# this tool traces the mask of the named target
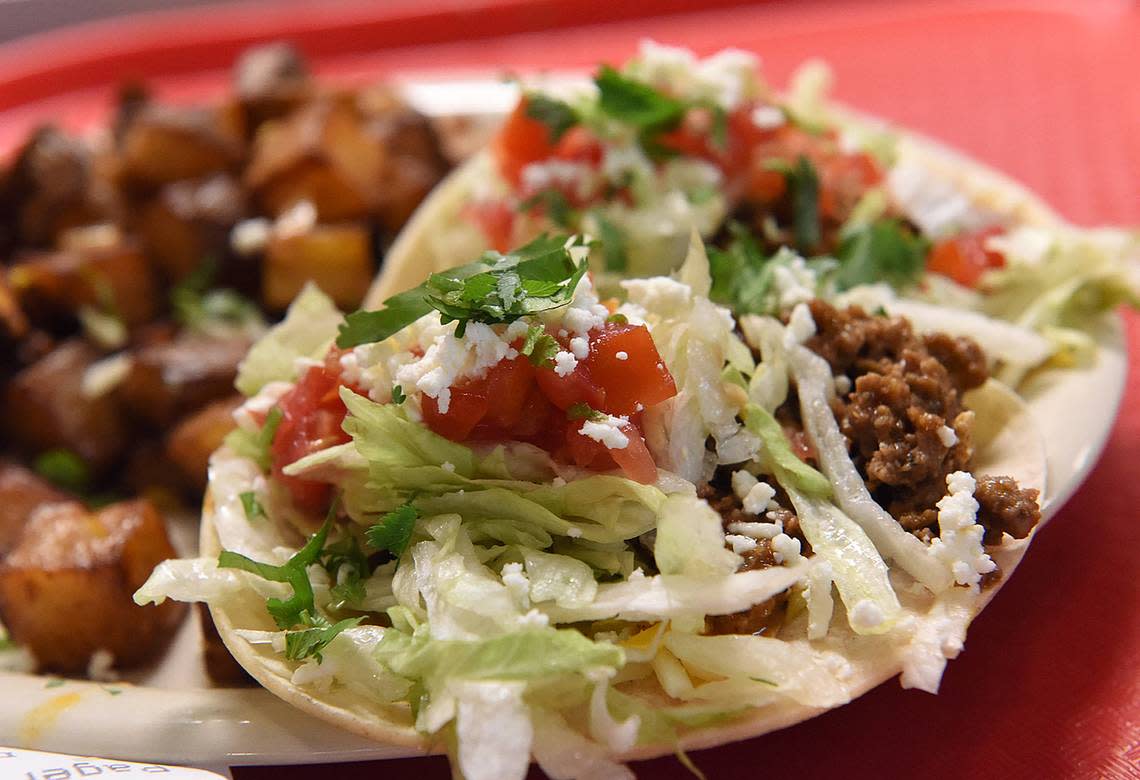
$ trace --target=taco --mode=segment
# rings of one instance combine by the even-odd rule
[[[379,741],[448,752],[467,778],[523,777],[532,758],[552,777],[628,777],[619,760],[703,747],[765,733],[837,707],[901,671],[903,685],[936,691],[946,661],[961,649],[967,625],[1017,566],[1038,524],[1045,469],[1041,440],[1019,396],[990,377],[983,350],[966,338],[916,333],[904,318],[837,308],[822,300],[796,303],[784,317],[734,314],[707,298],[713,282],[703,244],[695,233],[676,275],[621,281],[622,301],[601,296],[587,267],[592,245],[577,237],[542,237],[510,253],[490,252],[386,300],[381,307],[344,316],[319,291],[309,288],[243,362],[237,385],[249,397],[237,415],[240,429],[213,458],[199,559],[165,562],[136,596],[136,601],[205,600],[232,654],[263,686],[302,709]]]

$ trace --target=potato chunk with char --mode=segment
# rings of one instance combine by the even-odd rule
[[[149,661],[166,645],[186,607],[174,602],[140,607],[132,601],[133,592],[144,583],[156,564],[175,555],[160,515],[148,501],[119,502],[94,513],[77,503],[51,504],[34,513],[18,545],[0,565],[0,616],[16,642],[26,647],[34,655],[41,670],[76,674],[86,669],[93,653],[101,649],[111,653],[117,668],[129,668]]]
[[[155,187],[177,180],[197,178],[232,168],[240,161],[243,151],[244,126],[236,104],[224,104],[215,108],[175,107],[146,102],[136,109],[123,131],[120,146],[120,174],[124,183],[131,187]]]
[[[274,235],[267,246],[262,283],[262,300],[269,309],[282,310],[295,298],[307,281],[313,281],[343,309],[354,309],[360,304],[375,271],[372,258],[368,231],[365,226],[357,224],[321,225],[299,235],[286,236]]]
[[[198,491],[204,491],[207,481],[207,468],[210,455],[221,446],[226,435],[236,427],[232,414],[244,400],[242,396],[236,395],[229,398],[214,402],[180,422],[176,428],[167,436],[165,447],[167,456],[177,467],[184,481]]]
[[[254,129],[266,120],[286,115],[312,96],[314,89],[306,64],[294,47],[283,41],[251,48],[244,52],[235,65],[234,74],[234,89],[246,113],[248,124]]]
[[[108,393],[92,397],[84,392],[83,381],[86,371],[100,356],[95,350],[82,341],[74,340],[65,343],[14,376],[5,389],[2,419],[6,437],[26,450],[38,452],[59,448],[72,451],[96,471],[104,470],[118,458],[127,444],[127,426],[120,410]]]
[[[27,468],[8,461],[0,461],[0,559],[3,559],[16,544],[27,522],[38,506],[69,500],[67,495]]]
[[[194,336],[185,336],[167,343],[158,343],[141,348],[134,353],[131,369],[117,391],[126,411],[141,417],[156,426],[163,427],[210,402],[231,395],[238,364],[249,348],[249,342],[241,338],[213,338]]]

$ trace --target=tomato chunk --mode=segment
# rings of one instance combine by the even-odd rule
[[[984,244],[988,238],[1003,233],[1002,229],[995,227],[943,240],[934,245],[927,259],[926,267],[928,271],[946,276],[967,287],[976,287],[982,276],[987,270],[1004,267],[1005,259],[1000,253],[987,249]]]
[[[479,227],[486,238],[491,247],[501,252],[507,252],[511,248],[516,212],[504,201],[480,201],[468,205],[463,212],[468,219]]]
[[[627,439],[626,447],[610,449],[603,443],[581,433],[584,421],[573,421],[566,428],[566,444],[572,460],[578,466],[595,470],[608,470],[616,467],[621,469],[628,478],[643,484],[653,484],[657,478],[657,469],[639,429],[630,422],[620,427]]]
[[[515,187],[519,186],[523,169],[530,164],[550,157],[554,151],[554,146],[551,141],[549,128],[541,122],[527,115],[527,99],[524,97],[508,117],[492,143],[492,148],[502,176]]]
[[[585,363],[593,380],[604,392],[604,405],[593,407],[615,415],[629,415],[673,397],[677,392],[675,383],[656,348],[651,335],[645,326],[610,323],[592,339]]]
[[[502,360],[488,371],[485,381],[485,389],[488,405],[485,421],[504,430],[511,430],[520,422],[524,409],[524,405],[534,383],[535,370],[527,358],[520,356],[511,360]]]
[[[424,421],[434,432],[454,441],[462,441],[468,438],[487,413],[489,406],[485,381],[480,381],[450,388],[450,397],[446,412],[441,412],[438,400],[424,394],[421,404]]]
[[[328,361],[326,365],[310,367],[293,388],[280,399],[278,406],[282,415],[270,449],[273,476],[288,489],[295,505],[306,512],[319,513],[326,509],[331,498],[332,485],[316,481],[284,475],[283,468],[309,454],[349,441],[350,437],[341,427],[347,411],[339,396],[340,378],[334,367],[336,361]]]
[[[579,362],[573,371],[562,377],[552,368],[543,368],[536,372],[538,384],[548,399],[561,410],[566,410],[577,404],[585,404],[596,410],[605,408],[606,399],[605,392],[594,381],[584,363]]]

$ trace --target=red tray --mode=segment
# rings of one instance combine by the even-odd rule
[[[177,12],[92,25],[0,49],[0,151],[10,147],[34,123],[51,115],[79,127],[105,114],[115,84],[127,77],[147,77],[172,99],[193,99],[220,90],[233,57],[251,42],[285,37],[297,43],[326,77],[357,78],[407,71],[470,69],[483,71],[587,67],[599,60],[621,61],[644,36],[709,52],[731,45],[759,52],[772,82],[781,86],[793,68],[808,57],[823,56],[835,66],[839,99],[942,139],[1021,179],[1069,219],[1085,224],[1140,222],[1140,8],[1124,0],[1072,2],[768,2],[748,6],[706,1],[699,12],[686,12],[684,1],[600,5],[586,0],[454,0],[436,4],[393,0],[383,3],[262,4]],[[903,690],[891,681],[848,706],[785,731],[692,756],[709,777],[909,777],[1140,778],[1140,611],[1137,575],[1140,438],[1140,317],[1127,315],[1132,367],[1122,412],[1099,466],[1037,542],[1016,576],[970,630],[966,653],[949,665],[939,697]],[[449,778],[445,760],[431,758],[336,766],[336,777]],[[330,777],[331,767],[234,769],[239,780]],[[634,766],[642,778],[689,777],[673,759],[659,759]]]

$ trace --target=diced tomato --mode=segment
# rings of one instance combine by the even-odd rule
[[[519,422],[524,410],[524,404],[534,383],[535,369],[526,357],[520,356],[512,360],[502,360],[488,371],[485,381],[485,390],[487,397],[488,407],[484,420],[488,423],[504,430],[512,430]]]
[[[866,190],[881,181],[883,174],[877,163],[870,155],[863,153],[829,155],[819,166],[820,186],[819,198],[821,215],[837,222],[844,221]]]
[[[604,404],[592,407],[616,415],[628,415],[677,395],[675,383],[659,354],[646,326],[610,323],[590,341],[590,352],[584,362],[594,383],[604,391]]]
[[[657,141],[662,147],[675,151],[683,156],[709,160],[718,160],[724,151],[716,149],[713,134],[713,118],[711,112],[704,108],[689,109],[678,128],[658,136]]]
[[[464,211],[468,218],[479,227],[491,247],[501,252],[508,252],[513,243],[513,235],[516,212],[504,201],[480,201],[468,205]]]
[[[309,454],[347,441],[351,438],[341,427],[347,411],[339,396],[340,380],[335,360],[329,360],[324,366],[310,367],[294,387],[277,402],[282,416],[271,446],[272,471],[275,478],[288,489],[295,504],[306,512],[321,513],[327,508],[331,495],[331,484],[284,475],[282,471],[284,467]]]
[[[657,479],[657,467],[639,430],[631,424],[623,426],[622,430],[627,435],[628,443],[625,448],[608,450],[609,454],[630,480],[631,479],[642,484],[653,484]]]
[[[587,163],[596,166],[600,165],[605,152],[600,141],[588,130],[580,125],[571,128],[564,133],[555,146],[553,156],[562,160]]]
[[[927,259],[926,270],[946,276],[967,287],[975,287],[984,273],[991,269],[1004,267],[1005,259],[1000,253],[987,249],[985,243],[987,239],[1003,232],[1001,228],[995,227],[946,239],[935,244]]]
[[[421,402],[424,421],[434,432],[454,441],[462,441],[468,438],[478,424],[488,412],[489,404],[485,381],[481,380],[450,388],[450,398],[446,412],[441,412],[437,399],[424,395]]]
[[[537,381],[545,396],[559,409],[566,410],[575,405],[583,403],[597,410],[605,409],[606,393],[593,380],[585,364],[580,362],[573,371],[562,377],[552,368],[542,368],[536,372]]]
[[[520,184],[522,171],[528,164],[551,157],[555,147],[551,142],[549,128],[541,122],[527,115],[527,101],[525,96],[508,117],[492,143],[492,148],[502,177],[516,187]]]

